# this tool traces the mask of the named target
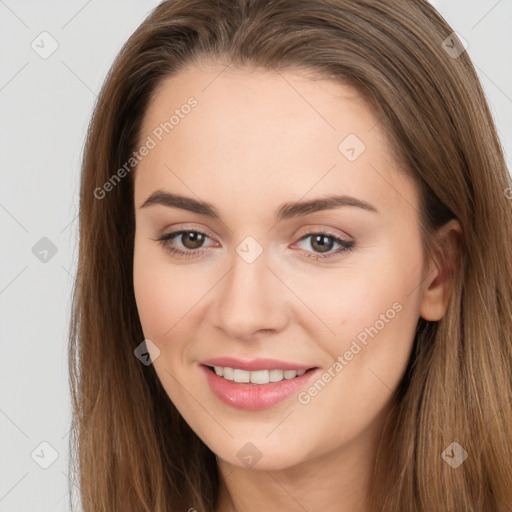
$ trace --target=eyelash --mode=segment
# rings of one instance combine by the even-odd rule
[[[184,251],[171,246],[170,243],[173,239],[183,234],[192,233],[203,235],[204,237],[209,238],[207,234],[194,230],[179,230],[164,235],[156,240],[163,246],[165,250],[179,257],[190,258],[201,254],[205,252],[205,248],[201,248],[193,250],[192,249]],[[317,256],[305,256],[311,259],[318,260],[329,259],[339,254],[352,252],[354,246],[354,242],[345,240],[325,231],[314,231],[303,236],[297,241],[299,242],[312,236],[317,235],[321,235],[331,239],[340,246],[340,248],[326,255],[318,253],[313,253]]]

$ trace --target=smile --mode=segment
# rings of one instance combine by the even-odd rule
[[[235,408],[253,411],[269,408],[298,393],[310,383],[318,374],[319,368],[282,369],[278,368],[248,370],[226,366],[200,364],[199,367],[203,372],[206,378],[206,383],[211,391],[221,402]]]
[[[288,370],[278,369],[250,371],[241,369],[228,367],[214,366],[213,368],[216,374],[217,375],[224,378],[225,380],[232,381],[239,383],[249,383],[262,385],[272,382],[278,382],[295,378],[304,374],[306,370]]]

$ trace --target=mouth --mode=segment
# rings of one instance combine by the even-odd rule
[[[316,367],[305,369],[265,369],[252,371],[229,367],[203,365],[209,370],[225,380],[240,384],[257,385],[264,385],[298,378],[306,373],[318,369]]]
[[[262,368],[252,364],[255,369],[250,370],[234,367],[200,363],[199,367],[203,372],[206,378],[206,382],[212,393],[223,403],[234,408],[252,411],[267,409],[295,395],[317,377],[320,370],[319,366],[290,368],[291,364],[281,364],[278,366],[290,366],[286,368],[274,367],[272,362],[265,365],[269,368]]]

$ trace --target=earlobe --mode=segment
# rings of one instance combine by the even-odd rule
[[[453,219],[438,229],[432,258],[428,263],[428,270],[424,280],[420,311],[420,316],[426,320],[431,321],[438,321],[444,316],[452,289],[454,275],[461,246],[462,232],[460,224],[457,220]]]

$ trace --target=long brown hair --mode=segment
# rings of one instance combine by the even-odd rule
[[[472,63],[444,19],[424,0],[168,0],[157,6],[124,45],[104,82],[88,131],[81,175],[78,270],[73,298],[69,355],[74,424],[70,440],[72,476],[78,486],[84,512],[172,511],[183,510],[214,511],[220,482],[215,456],[187,425],[164,391],[152,366],[144,366],[133,353],[144,338],[135,303],[132,278],[134,233],[133,172],[116,181],[112,177],[130,159],[140,137],[140,125],[152,95],[163,79],[194,63],[217,61],[236,67],[256,67],[267,70],[295,69],[355,86],[377,110],[403,167],[415,180],[421,193],[421,224],[426,254],[433,255],[435,229],[455,217],[461,224],[463,235],[447,312],[440,322],[419,321],[410,361],[394,397],[394,407],[382,436],[369,493],[375,510],[496,512],[512,507],[512,201],[507,198],[511,183],[491,114]],[[455,470],[440,455],[454,441],[467,450],[468,458]]]

